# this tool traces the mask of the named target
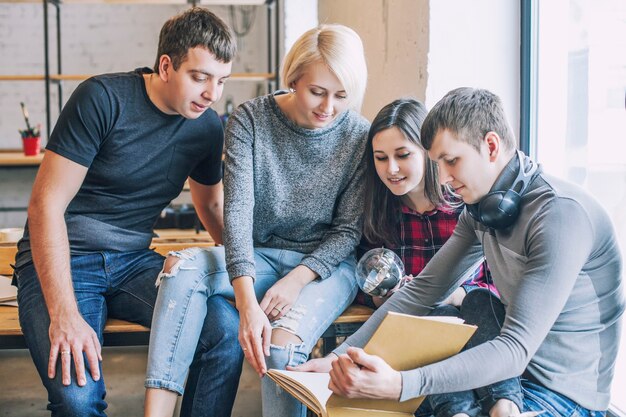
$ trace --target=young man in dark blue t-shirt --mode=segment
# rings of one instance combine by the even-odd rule
[[[217,243],[221,243],[223,223],[222,165],[223,131],[217,114],[208,108],[220,98],[225,80],[229,77],[236,48],[234,36],[225,23],[205,9],[193,8],[166,21],[162,29],[154,71],[144,68],[127,73],[106,74],[90,78],[80,85],[65,106],[53,131],[33,188],[24,236],[18,245],[15,274],[17,284],[20,321],[27,344],[49,396],[48,408],[54,416],[105,415],[105,388],[100,368],[102,333],[107,317],[121,318],[149,326],[157,291],[154,283],[163,263],[163,257],[149,249],[153,225],[161,210],[180,193],[185,180],[189,176],[192,197],[200,219]],[[217,390],[225,386],[217,377],[200,383],[213,384]],[[236,346],[236,320],[231,345]]]

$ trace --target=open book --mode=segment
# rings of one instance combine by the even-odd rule
[[[459,352],[475,331],[476,327],[464,324],[461,319],[450,317],[423,317],[389,312],[364,348],[367,353],[381,357],[393,368],[400,371],[413,369],[443,360]],[[266,374],[275,382],[305,405],[319,417],[340,417],[363,416],[379,417],[390,416],[412,416],[423,400],[424,396],[401,402],[389,400],[350,399],[335,395],[328,389],[329,373],[309,373],[272,369]]]

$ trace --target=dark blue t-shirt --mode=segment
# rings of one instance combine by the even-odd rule
[[[218,184],[222,176],[221,160],[223,145],[223,130],[218,115],[210,109],[197,119],[191,120],[178,115],[168,115],[159,110],[148,98],[142,73],[151,72],[147,67],[128,73],[118,73],[95,76],[80,84],[65,106],[52,133],[47,149],[88,168],[84,182],[65,213],[71,253],[75,254],[102,250],[131,251],[147,248],[151,241],[153,224],[164,207],[179,194],[187,177],[206,185]],[[27,226],[25,236],[19,245],[18,263],[23,264],[31,260]]]

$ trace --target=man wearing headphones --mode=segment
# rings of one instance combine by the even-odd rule
[[[391,297],[355,334],[326,358],[310,361],[296,369],[304,371],[330,371],[332,391],[344,396],[404,400],[423,395],[450,393],[461,396],[466,391],[520,375],[523,397],[520,403],[503,400],[499,405],[509,408],[508,415],[536,411],[555,417],[564,415],[599,416],[609,407],[611,382],[620,338],[621,320],[625,305],[621,282],[622,262],[614,230],[606,212],[589,194],[577,186],[545,174],[534,162],[515,149],[515,139],[505,117],[500,98],[485,90],[459,88],[448,93],[429,113],[422,127],[422,141],[431,158],[438,163],[441,182],[454,189],[468,206],[461,216],[453,235],[417,278]],[[465,271],[481,256],[486,257],[494,283],[500,294],[505,314],[499,334],[492,339],[438,363],[404,372],[396,372],[380,358],[366,354],[359,348],[365,345],[388,311],[425,315],[447,297],[459,284]],[[485,314],[492,314],[493,300],[485,301]],[[462,416],[466,410],[448,410]]]

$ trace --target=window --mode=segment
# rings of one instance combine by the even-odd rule
[[[626,3],[622,0],[529,0],[522,2],[522,124],[528,131],[522,130],[522,147],[543,164],[545,171],[582,185],[598,199],[611,216],[616,229],[623,256],[626,260],[626,42]],[[612,412],[626,417],[626,330],[622,337],[612,390]]]

